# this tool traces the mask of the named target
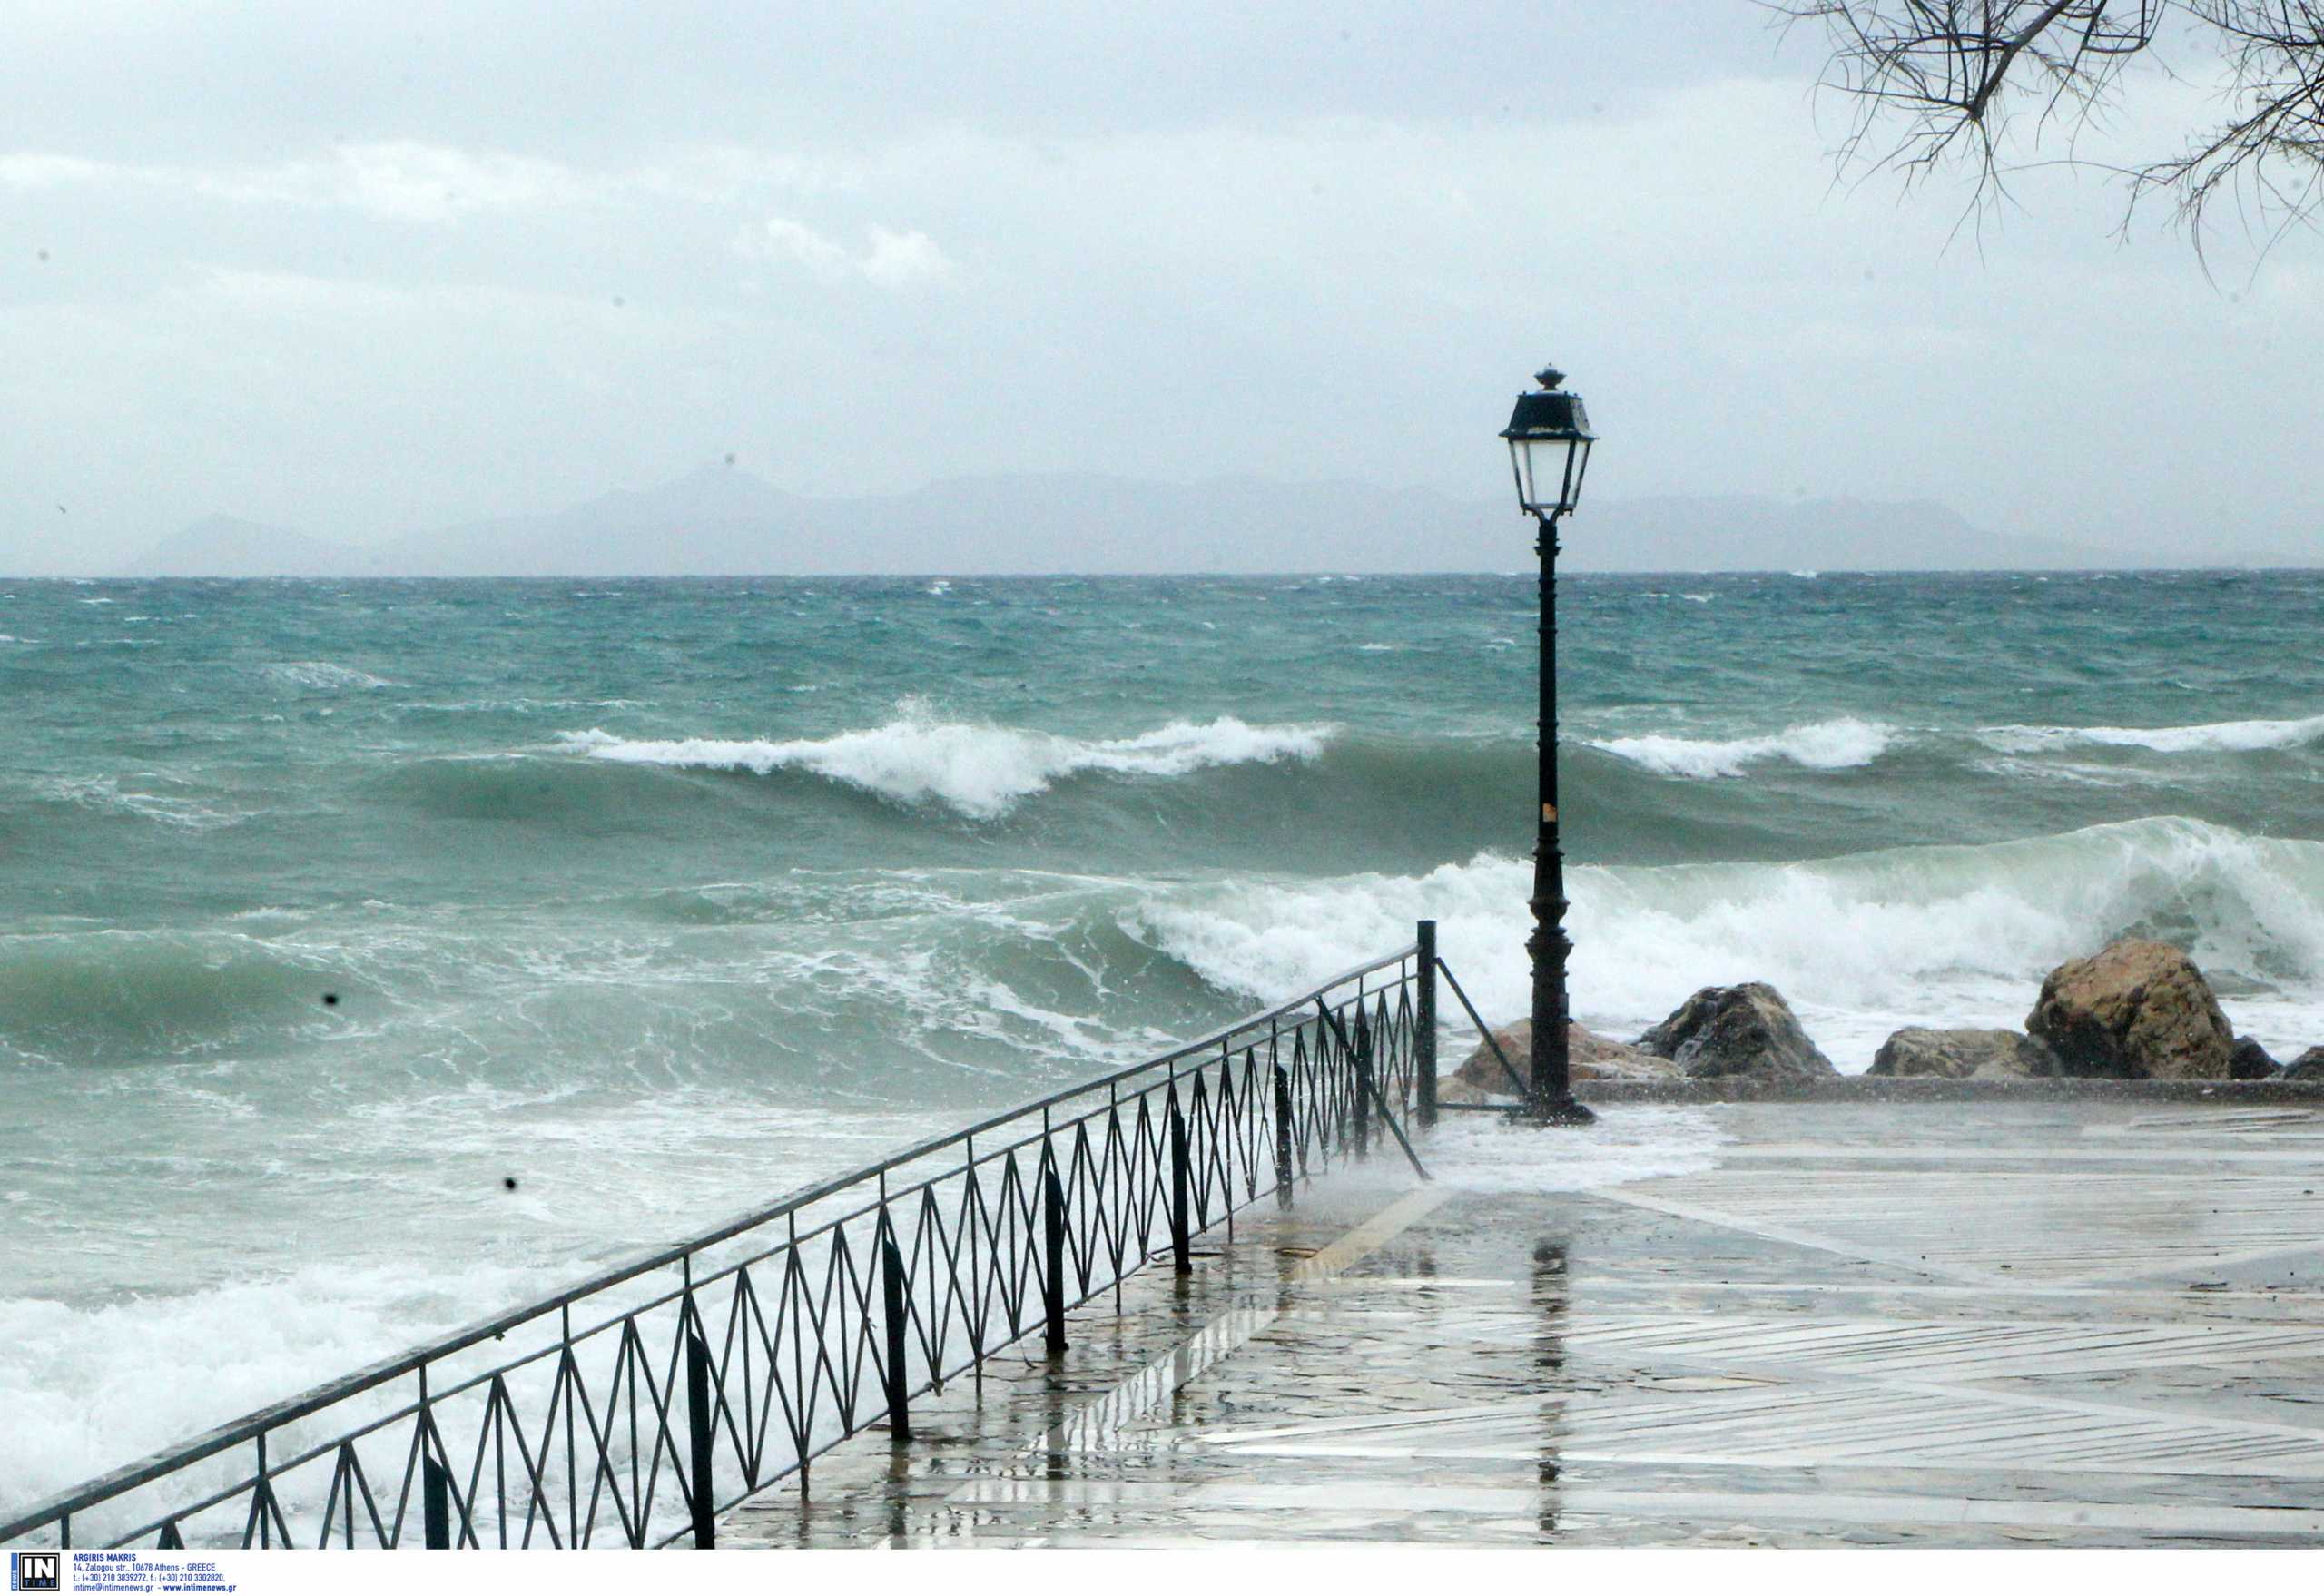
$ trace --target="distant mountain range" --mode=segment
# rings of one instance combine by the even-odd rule
[[[1299,486],[1236,478],[1168,485],[1082,475],[984,477],[937,483],[906,495],[847,499],[800,497],[736,468],[714,465],[653,489],[608,494],[561,511],[423,530],[365,547],[338,543],[299,530],[222,517],[200,521],[155,547],[123,575],[206,576],[819,575],[1521,570],[1531,563],[1531,525],[1502,502],[1472,503],[1423,489],[1384,490],[1352,482]],[[1590,503],[1566,525],[1564,568],[1580,571],[1837,570],[2072,568],[2153,563],[2074,544],[1982,530],[1937,503],[1728,497],[1639,498]]]

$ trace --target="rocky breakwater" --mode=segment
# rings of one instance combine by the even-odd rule
[[[1902,1029],[1885,1042],[1867,1073],[1873,1076],[1968,1079],[2085,1079],[2183,1081],[2293,1079],[2253,1038],[2235,1036],[2207,980],[2186,952],[2166,942],[2131,939],[2115,941],[2095,954],[2060,964],[2046,976],[2023,1030]],[[2324,1061],[2314,1073],[2324,1079]]]
[[[2050,970],[2023,1030],[1909,1027],[1894,1032],[1877,1051],[1866,1076],[1965,1080],[2324,1081],[2324,1047],[2312,1048],[2281,1066],[2253,1038],[2235,1036],[2208,981],[2186,952],[2163,941],[2128,938]],[[1807,1037],[1783,996],[1764,982],[1704,988],[1628,1045],[1574,1026],[1569,1031],[1574,1082],[1648,1083],[1728,1079],[1778,1089],[1838,1079],[1840,1072]],[[1531,1026],[1521,1021],[1492,1033],[1501,1051],[1481,1043],[1441,1089],[1447,1102],[1521,1097],[1530,1063]]]
[[[1807,1037],[1781,995],[1765,982],[1702,989],[1630,1045],[1571,1025],[1569,1029],[1570,1071],[1572,1081],[1647,1082],[1730,1077],[1777,1079],[1815,1079],[1837,1076],[1837,1069]],[[1521,1079],[1530,1069],[1531,1023],[1522,1020],[1493,1031],[1491,1043],[1482,1041],[1439,1089],[1442,1101],[1473,1101],[1522,1096]]]

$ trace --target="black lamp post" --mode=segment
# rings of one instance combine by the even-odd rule
[[[1559,390],[1564,374],[1551,366],[1536,374],[1541,390],[1520,395],[1503,437],[1509,443],[1521,508],[1537,518],[1540,569],[1540,673],[1539,815],[1531,899],[1534,929],[1529,942],[1532,979],[1530,1115],[1547,1124],[1579,1125],[1595,1118],[1571,1092],[1568,1026],[1567,965],[1571,945],[1561,925],[1567,904],[1563,891],[1558,802],[1554,596],[1557,521],[1576,507],[1594,438],[1581,396]]]

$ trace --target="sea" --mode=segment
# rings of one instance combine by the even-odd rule
[[[1403,944],[1433,917],[1450,965],[1493,1021],[1522,1014],[1534,773],[1535,587],[1514,574],[1474,576],[0,583],[0,1509],[31,1500],[929,1132],[1137,1059]],[[1560,590],[1563,786],[1577,1018],[1629,1038],[1706,983],[1770,980],[1842,1070],[1858,1071],[1902,1025],[2021,1025],[2047,969],[2130,933],[2190,948],[2239,1030],[2288,1058],[2324,1033],[2324,573],[1877,575],[1798,573],[1569,577]],[[1489,1159],[1564,1168],[1591,1144],[1532,1138]],[[1652,1171],[1652,1148],[1617,1126],[1622,1169]],[[1702,1127],[1672,1121],[1673,1157],[1699,1158]]]

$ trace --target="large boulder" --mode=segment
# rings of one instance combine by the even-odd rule
[[[2091,957],[2068,962],[2049,972],[2025,1029],[2060,1058],[2066,1074],[2137,1079],[2226,1079],[2230,1075],[2234,1037],[2208,983],[2185,952],[2165,942],[2125,939]]]
[[[1808,1078],[1837,1075],[1837,1069],[1807,1037],[1781,995],[1766,983],[1750,982],[1730,987],[1709,987],[1699,990],[1662,1022],[1638,1039],[1638,1048],[1674,1062],[1690,1079],[1745,1075],[1781,1078]]]
[[[2240,1036],[2234,1039],[2230,1056],[2230,1078],[2236,1080],[2261,1080],[2274,1079],[2282,1073],[2282,1068],[2256,1039],[2249,1036]]]
[[[1911,1077],[2032,1079],[2060,1074],[2060,1062],[2045,1045],[2021,1032],[2007,1030],[1912,1028],[1896,1030],[1881,1047],[1866,1074],[1876,1077]]]
[[[1570,1077],[1573,1081],[1669,1079],[1678,1072],[1669,1061],[1570,1023],[1568,1036]],[[1444,1100],[1476,1100],[1485,1096],[1521,1095],[1491,1047],[1481,1041],[1439,1089]],[[1531,1026],[1529,1019],[1495,1030],[1492,1035],[1521,1081],[1530,1071]],[[1462,1089],[1457,1095],[1450,1095],[1455,1087]]]
[[[2284,1070],[2284,1079],[2301,1080],[2324,1080],[2324,1046],[2316,1046],[2307,1049],[2287,1066]]]

